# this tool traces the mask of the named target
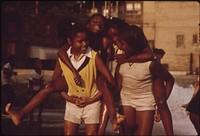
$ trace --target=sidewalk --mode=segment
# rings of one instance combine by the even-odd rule
[[[15,126],[9,117],[3,117],[2,115],[1,120],[2,122],[1,131],[3,135],[35,135],[33,136],[40,135],[52,135],[56,136],[59,135],[59,136],[63,135],[63,131],[64,125],[63,126],[64,116],[64,110],[52,109],[44,109],[44,111],[42,114],[42,123],[37,123],[36,121],[35,125],[29,125],[29,122],[28,117],[25,117],[19,126]],[[109,121],[106,132],[106,135],[117,135],[117,132],[113,132],[111,129],[111,126]],[[81,125],[79,129],[79,131],[78,135],[84,135],[84,125]],[[34,114],[35,118],[37,118],[36,114]]]

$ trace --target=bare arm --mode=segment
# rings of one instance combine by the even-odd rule
[[[116,55],[117,62],[120,64],[128,62],[136,62],[141,63],[139,62],[144,62],[154,59],[154,56],[152,51],[150,47],[148,45],[143,51],[142,53],[137,54],[130,56],[132,57],[128,56],[127,56],[123,54]]]
[[[90,104],[95,102],[99,100],[102,96],[102,92],[100,90],[95,96],[89,99],[87,104]]]
[[[104,36],[103,39],[103,45],[102,43],[103,48],[106,52],[107,56],[106,59],[107,57],[106,63],[106,67],[109,68],[109,62],[111,61],[111,57],[115,54],[112,54],[112,48],[113,50],[112,46],[113,48],[111,41],[108,37]]]
[[[63,91],[60,93],[63,98],[69,102],[73,103],[80,107],[84,107],[89,104],[93,103],[99,100],[102,96],[102,92],[99,91],[94,97],[90,98],[89,97],[85,98],[79,98],[75,96],[70,96],[65,92]]]
[[[54,80],[61,76],[62,75],[62,71],[58,60],[57,59],[56,64],[52,78],[52,80]]]
[[[155,79],[158,78],[165,82],[166,83],[165,86],[165,91],[169,94],[166,94],[167,98],[169,97],[173,88],[174,82],[174,78],[169,72],[169,71],[164,68],[159,61],[155,60],[153,61],[152,62],[150,66],[150,70],[151,72],[155,77]]]
[[[100,100],[100,99],[102,96],[102,92],[100,91],[96,94],[95,95],[95,96],[91,98],[89,97],[80,98],[78,102],[76,102],[77,106],[82,107],[87,106],[85,105],[91,104],[99,100]]]
[[[96,57],[96,61],[95,59],[97,68],[103,76],[107,79],[109,83],[113,86],[115,85],[114,79],[111,73],[105,65],[99,55],[97,53]]]
[[[143,51],[142,53],[134,55],[127,59],[127,62],[145,62],[153,59],[154,57],[153,53],[150,47],[148,45]]]
[[[66,53],[69,48],[71,46],[67,44],[65,45],[58,50],[57,54],[58,56],[62,61],[73,73],[77,73],[77,71],[73,66],[71,62],[66,54]]]
[[[60,93],[63,98],[69,102],[76,104],[76,102],[78,99],[78,97],[70,96],[64,91],[63,91]]]
[[[115,72],[115,76],[114,80],[115,78],[115,83],[116,83],[114,92],[115,100],[119,101],[120,93],[122,86],[122,77],[119,72],[120,67],[119,63],[116,67]]]

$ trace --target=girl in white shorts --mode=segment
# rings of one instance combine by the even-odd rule
[[[127,62],[122,64],[118,64],[116,68],[116,73],[115,73],[117,81],[118,87],[118,91],[120,91],[120,106],[119,111],[126,116],[125,120],[121,128],[122,128],[120,132],[123,135],[151,135],[153,126],[154,119],[155,103],[154,97],[152,91],[152,85],[153,81],[157,78],[162,79],[166,84],[166,89],[172,90],[173,84],[173,78],[171,74],[156,60],[144,62],[138,63],[129,63]],[[147,42],[145,37],[140,27],[135,26],[128,26],[119,30],[118,35],[118,39],[117,37],[116,43],[119,49],[125,53],[122,55],[130,56],[141,53],[143,49],[141,46]]]
[[[78,24],[70,28],[72,29],[69,38],[67,38],[68,44],[72,46],[67,50],[66,54],[69,58],[72,64],[78,71],[81,77],[81,84],[78,86],[74,81],[74,76],[72,71],[62,62],[60,58],[58,59],[59,63],[58,63],[57,67],[61,67],[64,76],[68,86],[68,93],[62,91],[62,96],[66,95],[65,96],[66,101],[67,100],[66,104],[66,108],[64,120],[64,135],[76,135],[78,131],[79,126],[82,121],[85,123],[86,131],[86,135],[96,135],[98,130],[100,116],[101,102],[102,92],[98,91],[96,83],[97,71],[98,69],[104,76],[108,80],[113,78],[111,74],[104,64],[99,55],[88,46],[89,44],[87,34],[87,29],[82,26]]]

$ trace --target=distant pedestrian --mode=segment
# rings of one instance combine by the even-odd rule
[[[44,70],[42,70],[42,64],[40,59],[38,58],[34,58],[33,63],[33,69],[30,74],[30,76],[28,80],[28,89],[29,99],[33,99],[31,98],[34,97],[40,90],[43,86],[44,80]],[[38,107],[38,116],[37,121],[40,122],[42,121],[42,114],[43,108],[44,106],[42,102]],[[34,124],[34,108],[30,113],[30,119],[29,121],[30,125]]]
[[[15,67],[16,56],[12,55],[8,58],[8,60],[4,65],[2,70],[1,71],[1,94],[2,108],[1,106],[2,110],[2,114],[8,114],[5,111],[5,107],[7,103],[13,103],[15,106],[15,99],[16,101],[15,95],[15,91],[14,91],[11,79],[12,76],[17,74],[17,73],[13,71],[14,65]]]

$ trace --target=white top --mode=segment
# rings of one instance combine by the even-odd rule
[[[85,54],[81,54],[78,59],[77,61],[74,57],[74,54],[71,53],[71,47],[67,50],[67,54],[69,57],[71,62],[75,69],[78,69],[83,63],[86,58],[87,57],[92,58],[91,49],[92,48],[88,47],[86,53]]]
[[[40,84],[40,80],[43,80],[44,76],[44,72],[45,71],[41,70],[41,74],[39,74],[33,69],[30,74],[29,80],[33,81],[34,79],[35,81],[33,84],[33,90],[38,91],[39,91],[40,87],[41,88]]]
[[[148,62],[140,63],[125,63],[120,66],[120,70],[119,72],[122,76],[123,77],[122,88],[121,93],[126,93],[139,94],[143,94],[147,93],[152,92],[152,75],[150,71],[149,66],[151,62],[152,61],[146,61]]]

